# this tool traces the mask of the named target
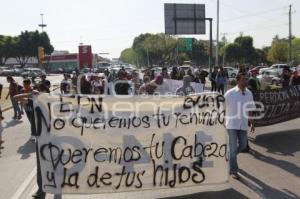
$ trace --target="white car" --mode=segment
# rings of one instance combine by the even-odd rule
[[[272,70],[276,70],[279,76],[280,75],[281,75],[283,71],[284,68],[289,66],[286,64],[274,64],[268,68],[261,69],[260,72],[261,74],[263,71]]]
[[[227,71],[229,78],[235,78],[236,77],[238,73],[238,69],[231,67],[224,67],[224,70]]]
[[[279,85],[281,81],[279,75],[278,76],[278,71],[273,69],[269,69],[267,70],[263,70],[260,75],[257,76],[257,77],[259,80],[261,85],[261,89],[264,90],[270,85]]]

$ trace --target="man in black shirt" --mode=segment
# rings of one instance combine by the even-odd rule
[[[118,78],[115,83],[115,93],[118,95],[127,95],[129,94],[130,84],[129,84],[127,79],[126,78],[126,74],[125,70],[121,69],[118,74],[119,77]]]

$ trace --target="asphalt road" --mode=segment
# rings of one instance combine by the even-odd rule
[[[82,199],[86,198],[90,199],[109,198],[141,198],[145,199],[150,198],[204,198],[208,199],[219,198],[231,198],[235,199],[256,198],[284,199],[287,198],[300,198],[300,127],[299,125],[300,119],[296,119],[291,121],[267,127],[257,128],[255,134],[250,136],[250,140],[251,152],[246,154],[240,154],[238,160],[240,165],[242,177],[240,180],[231,179],[228,187],[221,191],[212,190],[205,192],[199,192],[199,187],[194,187],[186,189],[136,192],[94,195],[64,195],[63,198],[68,199]],[[25,117],[20,121],[16,122],[11,120],[12,114],[11,110],[4,113],[5,119],[3,123],[4,130],[3,135],[5,148],[1,150],[2,154],[0,160],[0,199],[29,199],[36,189],[35,166],[35,149],[33,141],[29,141],[30,133],[28,121]],[[47,198],[52,199],[54,195],[48,195]]]

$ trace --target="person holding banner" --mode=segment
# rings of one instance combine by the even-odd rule
[[[252,113],[255,109],[255,104],[253,98],[252,92],[246,88],[247,84],[247,73],[240,73],[236,76],[237,86],[227,91],[224,96],[225,98],[226,123],[226,128],[228,132],[229,140],[230,154],[229,152],[230,172],[231,176],[236,179],[239,179],[238,170],[237,155],[241,152],[246,149],[247,145],[247,139],[248,121],[250,124],[252,134],[255,130],[253,120],[250,120]]]
[[[22,94],[17,95],[14,97],[17,101],[21,101],[23,103],[29,105],[27,106],[32,106],[32,112],[30,116],[31,122],[31,130],[35,132],[32,133],[36,136],[40,136],[39,135],[36,128],[35,127],[35,118],[33,106],[33,95],[37,95],[40,93],[39,92],[48,93],[48,87],[43,84],[39,84],[38,87],[38,91],[37,90],[33,90],[30,92],[26,92]],[[35,143],[36,149],[37,176],[37,180],[38,190],[31,196],[35,199],[45,199],[46,197],[46,193],[43,191],[42,186],[42,178],[41,169],[38,152],[38,142],[36,139],[36,145]],[[27,79],[25,83],[28,83]]]

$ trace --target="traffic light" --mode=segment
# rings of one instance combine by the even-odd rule
[[[44,52],[44,48],[42,47],[38,47],[38,58],[39,64],[41,64],[45,56]]]

